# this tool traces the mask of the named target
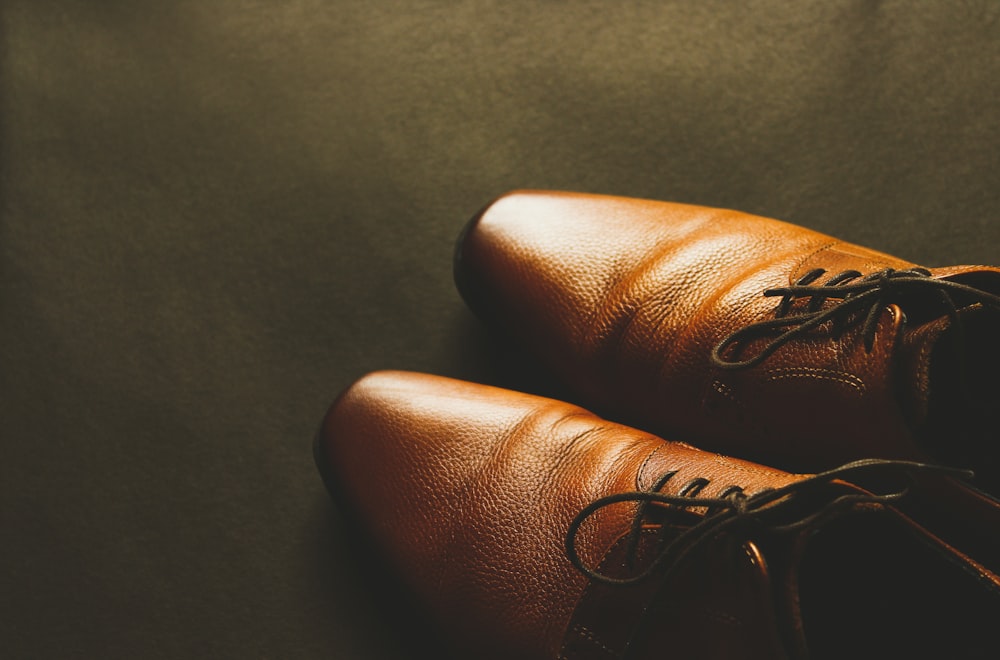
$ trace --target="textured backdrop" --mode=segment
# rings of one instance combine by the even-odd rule
[[[5,0],[0,11],[0,642],[4,657],[413,658],[418,626],[392,581],[358,560],[314,470],[310,450],[312,433],[337,392],[368,370],[411,369],[556,394],[542,373],[487,333],[461,303],[451,280],[452,245],[465,220],[491,198],[514,187],[557,188],[729,207],[787,220],[928,265],[999,262],[1000,226],[1000,4],[990,1],[533,2],[513,0],[435,2],[202,0]]]

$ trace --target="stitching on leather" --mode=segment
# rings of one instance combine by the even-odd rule
[[[744,403],[737,398],[734,388],[730,385],[718,379],[714,379],[706,389],[701,401],[702,408],[709,408],[715,404],[709,404],[709,397],[716,393],[732,405],[731,412],[727,413],[737,416],[738,424],[750,427],[759,438],[767,437],[771,433],[766,423],[752,412]]]
[[[560,660],[571,660],[576,654],[570,655],[568,648],[571,642],[569,636],[574,633],[578,633],[581,628],[586,628],[580,623],[574,623],[564,636],[559,653]],[[594,582],[590,580],[581,593],[574,606],[571,616],[571,624],[577,615],[577,611],[585,601],[589,599],[595,586]],[[606,551],[605,562],[608,555],[615,551],[618,547],[626,542],[626,537],[622,536]],[[646,529],[640,532],[642,536],[648,536],[658,534],[658,530]],[[617,654],[598,642],[602,648],[611,653],[612,657],[617,657]]]
[[[788,475],[795,476],[799,474],[790,472],[786,473],[780,472],[776,470],[754,464],[737,463],[730,460],[725,456],[717,454],[713,459],[718,463],[732,469],[741,471],[750,474],[754,474],[773,478],[777,476],[781,476]]]
[[[808,254],[799,260],[795,266],[789,273],[789,283],[791,283],[798,279],[798,274],[804,264],[815,256],[822,252],[830,249],[843,242],[838,240],[825,245]]]
[[[573,627],[573,632],[578,634],[582,638],[598,647],[610,656],[614,657],[617,653],[600,641],[600,639],[590,630],[584,626],[578,624]]]
[[[858,393],[863,395],[865,391],[864,381],[855,375],[845,372],[805,367],[772,369],[766,372],[768,380],[775,381],[790,378],[808,378],[833,381],[845,384],[855,389]]]
[[[647,466],[652,460],[654,455],[660,452],[663,446],[657,446],[647,455],[640,467],[636,475],[636,486],[638,490],[644,490],[643,478],[646,472]]]

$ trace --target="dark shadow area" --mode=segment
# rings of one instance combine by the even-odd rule
[[[375,641],[373,658],[439,658],[443,660],[456,660],[457,656],[448,646],[439,621],[432,620],[420,598],[409,589],[402,578],[366,530],[365,523],[354,514],[332,479],[324,475],[324,481],[332,493],[321,508],[323,512],[318,546],[317,569],[318,579],[343,616],[331,626],[350,628],[350,636],[364,640],[367,648]]]

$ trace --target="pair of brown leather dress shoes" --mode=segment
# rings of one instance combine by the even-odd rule
[[[316,459],[324,481],[412,589],[460,657],[524,659],[689,658],[998,657],[1000,645],[1000,503],[991,495],[1000,483],[1000,334],[1000,267],[926,268],[784,222],[724,210],[603,196],[521,191],[500,198],[469,222],[456,251],[456,281],[463,297],[483,320],[511,335],[602,417],[569,403],[430,375],[381,371],[360,379],[331,405],[316,442]]]

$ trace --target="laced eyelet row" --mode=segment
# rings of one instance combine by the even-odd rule
[[[668,574],[694,551],[723,532],[729,531],[751,536],[762,530],[779,533],[800,530],[844,508],[861,503],[890,504],[906,495],[917,474],[931,472],[964,479],[973,479],[972,472],[951,467],[907,461],[864,459],[807,477],[780,488],[762,490],[747,496],[743,488],[735,485],[727,486],[716,497],[701,497],[699,493],[712,482],[702,477],[690,479],[675,496],[659,491],[678,471],[667,471],[646,491],[623,492],[602,497],[583,508],[569,525],[565,540],[567,557],[577,569],[595,581],[616,585],[629,585],[645,580],[662,569]],[[583,561],[576,547],[578,534],[583,524],[597,512],[609,506],[625,502],[637,503],[626,542],[626,564],[630,569],[634,564],[650,505],[657,504],[684,510],[702,507],[705,511],[700,521],[683,530],[672,540],[662,546],[644,568],[630,577],[620,578],[602,573]],[[886,493],[822,490],[829,483],[861,472],[891,472],[909,482],[901,490]]]
[[[1000,296],[969,285],[932,277],[930,271],[916,267],[904,270],[886,269],[864,276],[857,270],[848,270],[835,274],[823,284],[814,283],[827,272],[824,268],[811,270],[790,286],[764,290],[763,295],[769,297],[781,296],[773,318],[753,323],[735,331],[720,341],[711,351],[711,360],[716,367],[727,369],[741,369],[756,366],[788,342],[827,322],[833,322],[836,335],[845,328],[863,321],[862,335],[866,352],[872,352],[880,314],[887,306],[917,294],[938,302],[956,326],[960,326],[958,299],[962,306],[977,303],[1000,309]],[[732,359],[726,355],[731,352],[738,355],[738,345],[769,336],[774,337],[754,355],[745,359]],[[803,311],[792,315],[794,301],[808,297],[810,301]],[[824,303],[832,299],[840,301],[824,308]]]

